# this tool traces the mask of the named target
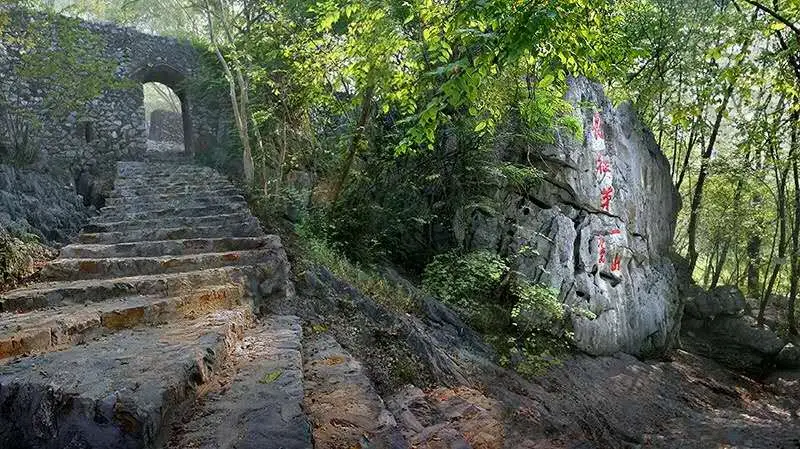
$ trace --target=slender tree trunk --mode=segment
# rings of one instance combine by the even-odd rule
[[[254,177],[254,166],[251,147],[249,138],[248,121],[247,87],[243,76],[238,68],[232,69],[222,53],[216,38],[212,16],[212,5],[206,0],[206,11],[205,9],[209,35],[211,41],[216,55],[223,69],[227,81],[229,85],[229,94],[235,122],[240,139],[243,146],[243,171],[245,180],[248,185],[253,183]],[[235,77],[233,70],[237,72]]]
[[[763,325],[765,312],[767,306],[782,266],[786,263],[789,240],[787,235],[788,211],[787,187],[789,172],[789,164],[784,165],[783,169],[779,170],[776,164],[779,162],[778,147],[774,135],[771,139],[770,146],[775,166],[774,173],[777,185],[777,205],[778,235],[778,254],[772,269],[769,281],[761,297],[757,319],[758,325]],[[792,129],[791,140],[787,160],[794,161],[797,137],[795,128]],[[793,114],[792,123],[796,121]],[[748,270],[748,284],[750,282]],[[794,241],[794,234],[791,239]],[[748,263],[753,263],[751,259]]]
[[[793,336],[797,336],[798,332],[795,314],[796,302],[798,290],[798,285],[800,273],[800,231],[800,190],[800,175],[798,167],[797,155],[791,158],[794,184],[794,230],[792,237],[791,271],[790,282],[790,292],[787,307],[788,333]],[[798,113],[792,114],[792,147],[798,146]]]
[[[718,242],[712,253],[707,256],[707,261],[705,271],[704,269],[703,285],[709,286],[712,272],[715,270],[714,262],[715,262],[719,248]]]
[[[719,257],[716,264],[714,272],[709,285],[709,288],[715,288],[718,284],[722,271],[727,260],[731,242],[733,238],[732,235],[737,235],[739,227],[735,225],[733,232],[729,234],[724,243]],[[741,196],[744,184],[743,179],[739,177],[733,199],[733,206],[736,208],[741,200]],[[733,210],[738,213],[738,209]],[[726,209],[727,212],[730,209]]]
[[[351,170],[354,160],[362,141],[365,129],[368,123],[371,112],[371,108],[374,92],[374,86],[371,85],[365,90],[362,98],[360,115],[352,134],[347,155],[346,160],[339,179],[334,187],[332,201],[334,204],[337,202]]]
[[[689,273],[693,273],[698,258],[697,243],[697,229],[705,182],[708,176],[710,160],[713,152],[723,117],[730,99],[733,93],[734,87],[732,82],[726,89],[722,103],[717,111],[715,121],[709,141],[702,155],[701,166],[690,207],[690,213],[689,222],[687,228],[688,239]]]
[[[731,238],[727,238],[724,243],[720,254],[716,262],[715,267],[712,274],[710,283],[708,284],[711,289],[717,287],[725,264],[727,260],[728,255],[731,241]]]
[[[765,318],[765,311],[773,291],[779,273],[781,268],[785,262],[786,252],[788,244],[786,236],[786,215],[785,206],[779,206],[779,233],[777,245],[778,249],[777,259],[773,265],[771,273],[768,281],[766,287],[760,297],[759,311],[757,317],[757,321],[759,325],[763,325]],[[748,253],[748,285],[750,281],[750,265],[752,262]],[[785,198],[785,191],[783,195]]]
[[[752,298],[761,298],[760,285],[761,253],[762,237],[756,233],[752,233],[748,240],[747,251],[748,256],[747,277],[747,287],[748,295]]]
[[[696,124],[693,124],[690,133],[689,139],[687,143],[687,146],[683,161],[680,167],[680,172],[678,176],[677,182],[675,183],[676,189],[680,190],[680,188],[684,180],[689,167],[689,163],[693,149],[698,140],[696,130],[695,128]]]

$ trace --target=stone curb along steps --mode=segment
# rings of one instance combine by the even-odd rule
[[[302,406],[304,399],[300,325],[297,317],[271,316],[258,320],[256,314],[268,301],[290,293],[289,264],[279,238],[264,233],[248,209],[240,192],[225,178],[209,168],[194,165],[176,154],[173,158],[161,154],[141,162],[119,162],[114,190],[107,204],[74,243],[63,248],[60,257],[41,270],[41,282],[0,296],[0,449],[121,449],[169,447],[312,448],[311,433]],[[171,434],[172,425],[188,417],[197,418],[183,426],[183,433]],[[227,387],[215,392],[210,386],[225,382]],[[166,444],[170,437],[180,445]]]

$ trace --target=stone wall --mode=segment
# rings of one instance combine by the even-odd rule
[[[218,99],[193,94],[190,81],[202,68],[202,55],[189,42],[147,34],[109,24],[92,23],[60,16],[51,16],[14,8],[5,8],[0,11],[10,19],[0,29],[0,99],[14,106],[26,119],[37,122],[36,139],[41,148],[39,165],[69,166],[76,177],[87,170],[106,183],[114,172],[113,163],[121,159],[137,159],[146,149],[146,130],[142,83],[159,82],[171,88],[180,97],[183,113],[183,125],[187,151],[197,154],[224,146],[230,124],[228,111],[221,107]],[[47,100],[51,93],[72,86],[59,86],[24,77],[24,54],[29,51],[18,37],[43,23],[51,24],[44,34],[51,33],[49,40],[50,51],[64,51],[69,58],[86,58],[85,53],[107,62],[118,85],[103,87],[101,95],[90,100],[85,110],[63,114],[55,112]],[[78,34],[78,45],[63,45],[64,36],[75,36],[76,30],[93,37],[88,43],[85,34]],[[95,81],[87,78],[86,83]]]
[[[672,184],[668,163],[652,136],[627,103],[614,109],[600,87],[583,79],[572,80],[567,97],[584,129],[583,139],[577,140],[566,132],[559,136],[555,145],[548,146],[537,156],[515,154],[516,148],[500,148],[504,159],[533,162],[546,173],[540,186],[524,197],[509,190],[498,191],[496,199],[500,215],[488,215],[480,211],[456,219],[456,233],[466,247],[473,249],[492,249],[516,261],[516,269],[532,281],[560,290],[560,298],[571,315],[577,346],[590,354],[611,354],[619,351],[645,355],[658,352],[670,346],[679,328],[681,310],[674,267],[668,256],[674,234],[679,198]]]

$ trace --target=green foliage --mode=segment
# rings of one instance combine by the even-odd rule
[[[537,284],[531,284],[511,268],[511,263],[490,251],[477,251],[465,254],[452,252],[436,256],[425,270],[423,280],[424,290],[452,305],[477,330],[485,334],[498,350],[503,364],[514,368],[524,375],[537,375],[548,367],[559,363],[559,357],[570,350],[571,335],[565,327],[566,312],[556,290]]]
[[[478,330],[485,333],[492,333],[508,327],[508,314],[496,299],[500,293],[501,281],[509,268],[499,256],[487,251],[478,251],[463,255],[453,252],[436,256],[426,268],[423,277],[423,288],[431,294],[454,307]]]
[[[24,167],[35,163],[39,157],[39,149],[36,137],[40,122],[28,111],[23,108],[10,106],[0,98],[0,161],[18,167]]]
[[[352,262],[333,244],[324,237],[317,234],[312,226],[307,224],[298,226],[296,230],[302,254],[300,269],[309,269],[315,265],[325,267],[338,277],[354,286],[380,303],[394,310],[405,312],[412,311],[418,302],[401,288],[389,281],[372,269],[360,266]]]
[[[133,87],[133,83],[125,81],[115,75],[119,64],[115,61],[101,56],[105,51],[107,44],[100,36],[81,26],[77,21],[53,14],[45,14],[38,20],[33,20],[15,37],[10,39],[21,46],[20,54],[21,62],[16,68],[17,75],[31,83],[36,88],[48,87],[45,91],[44,106],[55,117],[65,117],[74,111],[79,119],[87,114],[87,104],[105,90],[109,90]]]
[[[515,325],[519,326],[524,334],[529,331],[546,332],[554,332],[551,326],[562,322],[566,316],[563,304],[559,300],[557,290],[536,284],[531,284],[525,281],[518,281],[511,284],[511,292],[518,300],[510,313]]]
[[[276,370],[265,373],[262,377],[258,382],[262,384],[269,384],[274,382],[280,378],[283,373],[283,370]]]
[[[51,249],[42,245],[34,235],[12,235],[0,226],[0,292],[11,288],[35,272],[39,262],[56,257],[57,253]]]
[[[488,299],[496,296],[502,278],[509,268],[500,257],[490,251],[477,251],[462,256],[456,252],[452,252],[436,256],[430,264],[426,267],[423,278],[423,287],[433,295],[451,304],[464,309],[474,308],[486,303]]]

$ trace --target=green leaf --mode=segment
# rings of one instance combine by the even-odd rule
[[[268,372],[264,374],[264,375],[258,382],[262,384],[269,384],[275,382],[282,374],[282,370],[277,370],[269,372]]]
[[[539,87],[543,89],[545,89],[552,85],[553,82],[555,78],[553,74],[548,74],[543,77],[539,83]]]
[[[774,22],[770,25],[770,29],[775,31],[779,31],[784,29],[787,27],[785,23],[781,22]]]

